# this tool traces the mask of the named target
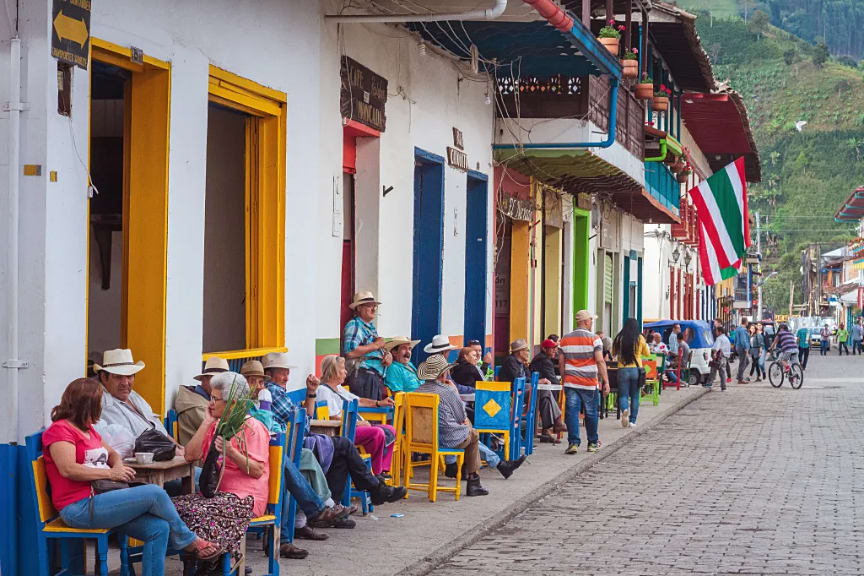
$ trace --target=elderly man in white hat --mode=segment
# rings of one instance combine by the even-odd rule
[[[374,321],[377,315],[377,308],[381,304],[370,291],[358,292],[349,306],[354,312],[354,317],[346,323],[343,332],[343,354],[350,364],[358,362],[356,373],[351,380],[353,370],[349,369],[349,384],[352,393],[360,397],[378,401],[385,397],[385,387],[384,380],[387,368],[392,362],[392,356],[385,348],[386,340],[378,335]]]
[[[230,371],[228,363],[224,358],[214,356],[207,359],[203,372],[193,378],[199,382],[194,386],[180,386],[174,401],[174,409],[177,413],[178,431],[178,441],[185,446],[194,435],[202,423],[207,412],[211,392],[210,381],[214,375]]]
[[[104,351],[102,365],[94,364],[93,369],[105,391],[102,396],[102,410],[100,419],[94,426],[101,435],[111,437],[111,434],[103,434],[110,425],[118,425],[128,431],[132,438],[136,438],[146,431],[152,428],[171,438],[164,427],[160,416],[155,414],[152,408],[142,396],[133,390],[135,377],[146,365],[141,361],[133,361],[132,351],[128,349],[115,349]],[[178,445],[176,449],[176,455],[184,455],[183,447]]]
[[[398,336],[385,343],[385,350],[391,353],[393,361],[386,371],[385,384],[392,393],[401,392],[414,392],[421,384],[417,374],[417,369],[410,360],[413,348],[421,341],[402,336]]]
[[[568,435],[568,447],[565,454],[577,454],[580,443],[578,415],[583,407],[585,411],[585,424],[588,442],[587,452],[599,451],[598,438],[599,385],[598,375],[601,383],[604,396],[609,394],[609,381],[604,358],[602,341],[592,330],[595,315],[586,310],[579,310],[575,316],[576,330],[561,338],[558,361],[566,397],[565,417]]]

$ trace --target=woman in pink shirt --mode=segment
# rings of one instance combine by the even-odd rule
[[[162,488],[154,485],[142,485],[95,494],[91,483],[100,480],[128,483],[134,481],[135,471],[123,465],[121,457],[104,442],[92,426],[101,416],[103,386],[95,380],[82,378],[69,383],[59,403],[51,412],[52,423],[42,435],[43,455],[53,503],[63,521],[73,529],[119,528],[123,533],[145,542],[142,561],[142,575],[147,576],[160,576],[164,574],[164,560],[168,547],[193,553],[203,560],[217,558],[221,551],[217,545],[197,537],[181,519],[170,499]]]
[[[244,398],[249,397],[249,385],[242,375],[232,372],[216,374],[210,381],[211,395],[206,415],[195,434],[185,448],[185,457],[190,462],[205,458],[213,442],[222,456],[222,477],[216,495],[211,499],[199,494],[175,497],[174,503],[183,520],[193,529],[211,538],[227,551],[239,558],[239,546],[251,519],[265,514],[268,499],[269,481],[269,432],[265,425],[258,420],[247,415],[244,429],[226,444],[221,436],[214,439],[217,422],[227,408],[227,401],[233,384],[235,397]]]

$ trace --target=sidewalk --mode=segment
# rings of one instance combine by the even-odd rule
[[[468,498],[463,495],[459,502],[454,502],[452,494],[440,493],[436,503],[429,502],[425,492],[412,491],[406,501],[377,507],[371,516],[353,516],[358,526],[352,530],[327,530],[331,539],[321,542],[300,540],[294,543],[311,552],[306,560],[280,560],[282,573],[319,575],[346,574],[373,574],[380,576],[399,574],[421,574],[462,547],[471,543],[491,528],[505,521],[541,498],[554,492],[557,486],[615,451],[636,434],[642,434],[657,423],[699,397],[706,391],[700,386],[680,390],[668,389],[661,394],[659,407],[644,403],[640,408],[638,428],[623,430],[611,411],[609,418],[600,421],[601,451],[596,454],[586,454],[583,428],[583,451],[574,456],[565,455],[566,440],[559,445],[536,444],[534,453],[518,471],[506,481],[494,470],[481,470],[482,483],[491,493],[485,497]],[[256,574],[266,573],[266,559],[254,539],[248,545],[248,563]],[[170,559],[165,573],[180,575],[182,571],[179,563]],[[403,518],[391,518],[392,513],[403,513]]]

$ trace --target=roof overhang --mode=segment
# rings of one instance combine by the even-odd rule
[[[837,211],[834,216],[835,222],[857,222],[864,218],[864,186],[856,189]]]
[[[670,4],[654,1],[649,16],[649,34],[657,51],[668,67],[678,88],[684,91],[709,92],[715,88],[715,81],[709,57],[702,46],[694,24],[697,16]]]
[[[650,195],[641,184],[623,170],[607,162],[590,150],[574,149],[526,149],[522,150],[508,149],[497,149],[495,153],[495,160],[523,174],[534,174],[548,184],[562,188],[570,192],[582,192],[610,198],[618,207],[645,222],[667,224],[680,223],[678,216]]]
[[[694,140],[707,159],[711,168],[715,172],[742,156],[745,158],[746,178],[748,182],[761,182],[761,164],[745,106],[739,93],[731,90],[721,92],[708,94],[698,93],[687,93],[683,94],[682,115],[683,121]]]

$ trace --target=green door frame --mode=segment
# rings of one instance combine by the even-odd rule
[[[590,211],[581,209],[574,205],[572,222],[573,236],[573,257],[572,312],[575,324],[575,315],[579,310],[588,309],[590,267],[589,239],[590,231]]]

